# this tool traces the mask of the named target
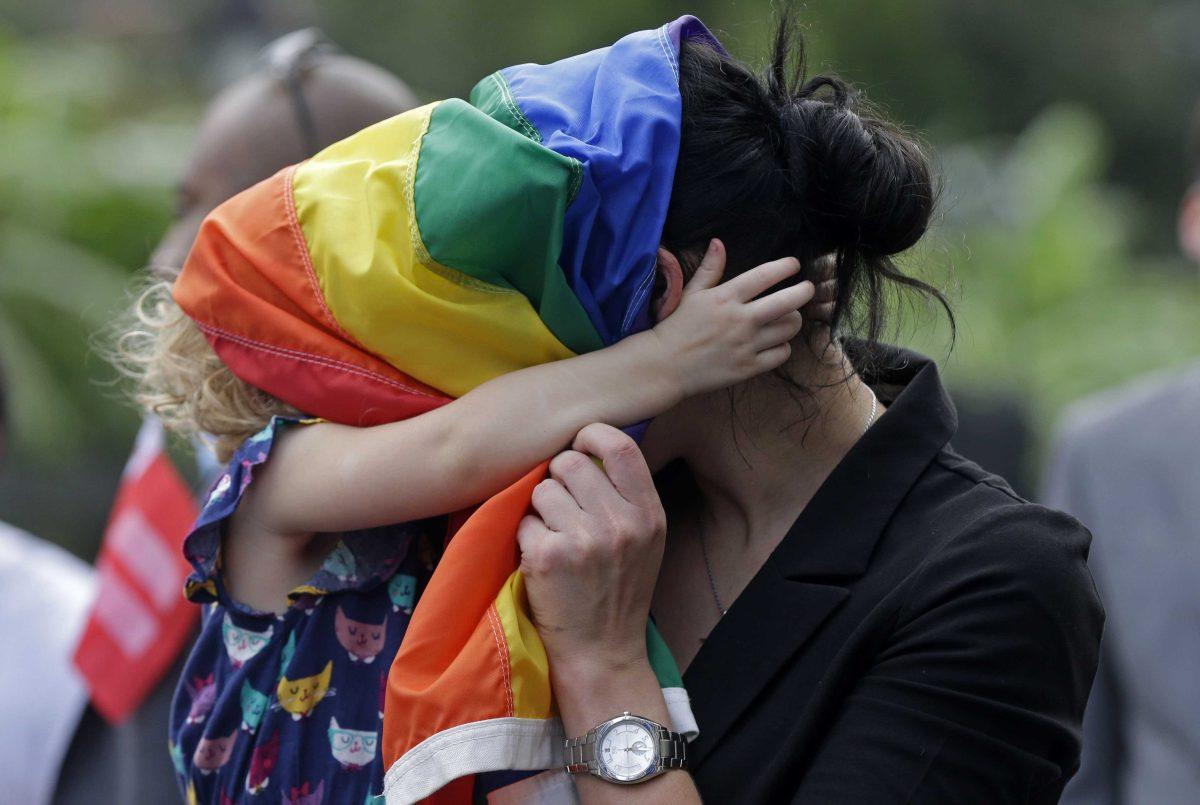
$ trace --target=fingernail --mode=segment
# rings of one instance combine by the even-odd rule
[[[706,254],[711,255],[716,249],[716,238],[710,240],[707,250]]]

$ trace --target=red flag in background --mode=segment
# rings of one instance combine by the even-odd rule
[[[157,420],[147,419],[139,432],[130,458],[124,470],[97,561],[98,592],[73,660],[90,689],[91,701],[99,713],[111,723],[119,723],[133,713],[170,666],[192,632],[199,608],[183,599],[182,587],[191,568],[182,555],[181,544],[198,515],[192,494],[165,453],[163,428]]]

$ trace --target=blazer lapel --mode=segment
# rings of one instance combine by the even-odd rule
[[[843,586],[788,580],[768,563],[742,594],[710,635],[684,676],[684,684],[689,693],[701,734],[689,747],[689,763],[694,766],[701,762],[774,675],[848,596],[848,590]]]
[[[704,761],[755,698],[849,596],[851,585],[867,571],[872,553],[894,511],[923,470],[952,437],[958,420],[932,363],[898,351],[905,364],[881,381],[903,386],[887,413],[862,437],[828,477],[766,563],[713,630],[683,677],[701,733],[689,748],[689,762],[694,768]]]

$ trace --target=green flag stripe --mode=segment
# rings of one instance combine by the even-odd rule
[[[494,72],[475,86],[470,95],[471,104],[490,116],[538,143],[541,143],[541,135],[524,114],[516,102],[507,83],[500,72]]]
[[[493,118],[537,142],[542,143],[541,134],[525,115],[517,103],[506,80],[501,73],[497,71],[481,81],[473,88],[470,97],[471,104]],[[582,184],[583,170],[578,161],[572,158],[573,175],[568,194],[568,205],[573,202]]]
[[[661,687],[666,688],[683,688],[682,677],[672,654],[652,621],[648,621],[646,634],[648,659]]]
[[[526,296],[552,333],[575,354],[602,348],[602,341],[557,264],[562,245],[563,219],[573,189],[578,187],[578,163],[551,150],[461,100],[453,99],[442,102],[434,111],[422,142],[414,188],[414,207],[421,238],[432,260],[493,286],[516,290]]]

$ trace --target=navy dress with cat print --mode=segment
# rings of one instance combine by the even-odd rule
[[[256,611],[230,598],[221,580],[219,547],[224,525],[253,479],[255,469],[268,460],[273,443],[287,428],[303,426],[298,420],[279,418],[243,444],[217,482],[183,548],[194,570],[186,585],[186,597],[202,605],[202,630],[186,665],[173,701],[169,746],[184,796],[189,802],[306,805],[371,803],[382,791],[383,764],[380,747],[384,685],[418,595],[431,574],[445,525],[443,520],[343,533],[324,564],[309,581],[293,590],[283,615]]]

